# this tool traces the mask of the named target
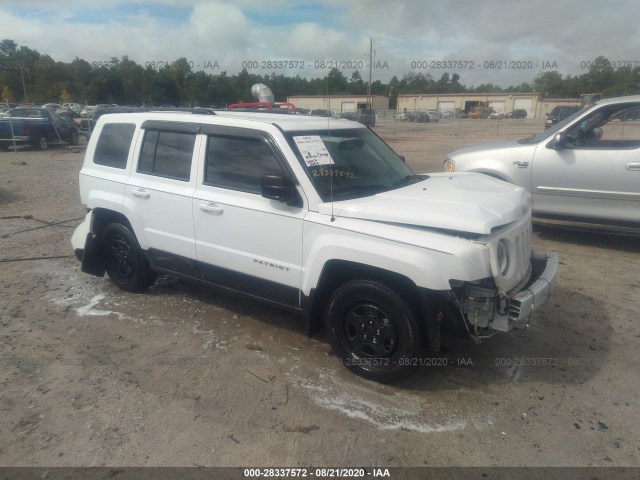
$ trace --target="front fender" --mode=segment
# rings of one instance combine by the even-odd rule
[[[301,289],[304,295],[308,295],[320,282],[320,277],[327,263],[334,260],[339,260],[373,267],[400,275],[412,281],[417,287],[437,291],[446,291],[451,289],[450,280],[475,280],[491,276],[490,258],[486,246],[460,237],[423,229],[405,228],[374,222],[337,218],[330,223],[305,222],[303,237],[303,266],[301,284]]]

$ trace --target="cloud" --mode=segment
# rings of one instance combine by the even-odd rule
[[[499,0],[470,1],[420,0],[315,0],[311,2],[298,0],[277,0],[271,3],[260,0],[215,1],[193,0],[69,0],[63,3],[40,0],[3,0],[0,15],[0,36],[50,55],[56,60],[70,61],[77,56],[88,61],[102,61],[126,55],[140,64],[150,61],[172,61],[182,56],[198,65],[205,61],[217,61],[222,69],[237,74],[245,60],[362,60],[368,65],[369,36],[375,38],[375,59],[387,63],[391,68],[375,72],[376,78],[387,82],[392,75],[402,76],[412,70],[411,64],[417,60],[471,60],[477,63],[474,70],[456,70],[467,85],[490,82],[505,86],[533,80],[539,68],[511,71],[479,68],[487,60],[529,60],[540,66],[544,61],[555,62],[563,75],[583,73],[580,63],[602,55],[612,60],[638,60],[637,47],[640,43],[640,31],[635,24],[640,12],[638,0],[533,0],[514,2]],[[281,71],[292,74],[323,76],[327,70]],[[454,69],[423,69],[435,78]],[[268,74],[272,71],[256,70],[252,73]]]
[[[207,48],[223,49],[224,48],[241,49],[247,46],[249,27],[247,19],[238,6],[219,3],[198,3],[194,8],[188,26],[183,29],[186,36],[193,40],[207,43]]]
[[[331,28],[326,28],[314,23],[306,22],[293,25],[286,35],[281,35],[278,41],[279,45],[279,50],[287,52],[297,58],[304,58],[310,60],[333,58],[346,59],[356,56],[361,59],[368,50],[368,41],[364,42],[362,38],[353,40],[347,33]]]

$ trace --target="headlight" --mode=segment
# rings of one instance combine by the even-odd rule
[[[500,240],[497,245],[497,249],[496,254],[498,268],[500,275],[505,275],[509,267],[509,261],[508,250],[504,240]]]
[[[449,173],[451,173],[455,171],[455,162],[452,160],[448,158],[447,158],[444,163],[444,170]]]

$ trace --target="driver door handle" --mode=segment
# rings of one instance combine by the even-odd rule
[[[626,169],[629,170],[640,170],[640,162],[628,162],[626,165]]]
[[[224,208],[221,207],[214,203],[200,203],[199,205],[200,209],[208,213],[216,215],[220,215],[224,212]]]
[[[513,165],[515,165],[519,168],[527,168],[529,164],[529,162],[527,161],[513,161]]]

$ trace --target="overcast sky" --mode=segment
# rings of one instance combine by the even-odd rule
[[[208,73],[238,73],[244,65],[252,72],[264,75],[272,72],[309,77],[323,77],[331,66],[338,66],[348,78],[355,68],[367,80],[369,65],[369,37],[374,38],[373,79],[387,82],[394,74],[399,78],[411,71],[428,73],[438,80],[443,73],[458,73],[467,87],[489,82],[504,86],[530,82],[540,71],[557,70],[564,75],[579,75],[597,55],[619,62],[631,61],[640,66],[640,2],[636,0],[330,0],[242,0],[213,2],[192,0],[0,0],[0,39],[9,39],[61,61],[71,62],[76,56],[93,63],[126,56],[140,64],[169,62],[184,56],[196,70],[202,69]],[[292,61],[281,69],[274,69],[268,61]]]

